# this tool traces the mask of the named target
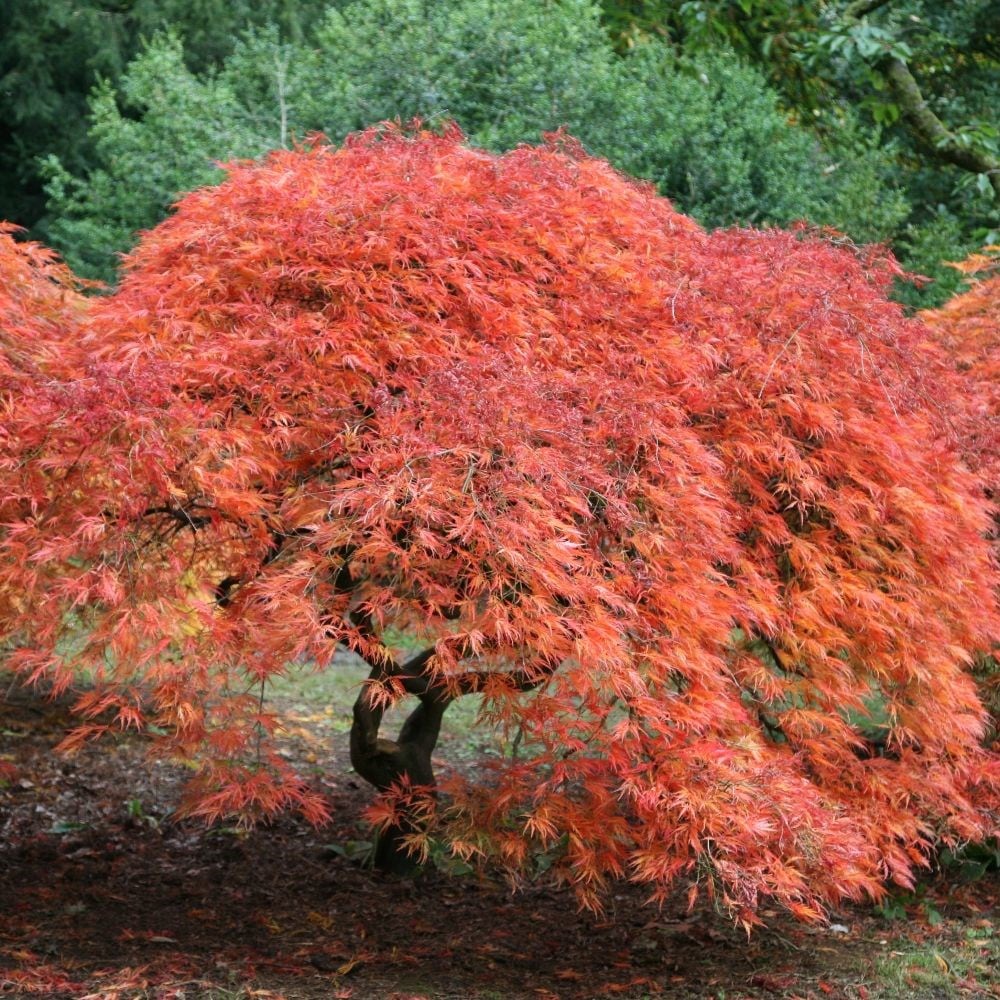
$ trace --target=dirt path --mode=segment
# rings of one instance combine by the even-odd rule
[[[351,856],[366,833],[358,817],[369,795],[352,777],[339,740],[331,744],[329,731],[289,705],[288,753],[317,770],[335,807],[335,824],[320,831],[290,819],[247,835],[167,820],[183,771],[145,762],[137,739],[100,747],[68,760],[50,753],[70,723],[64,709],[16,692],[0,709],[0,994],[53,998],[217,998],[349,998],[363,1000],[639,997],[833,997],[876,998],[1000,997],[1000,937],[997,875],[966,886],[937,880],[923,897],[894,903],[895,922],[869,909],[837,913],[834,928],[805,928],[772,913],[769,928],[749,940],[707,908],[686,915],[681,899],[661,913],[642,905],[642,892],[624,885],[603,917],[579,914],[569,893],[534,885],[515,895],[489,879],[432,872],[413,882],[383,878],[364,869]]]

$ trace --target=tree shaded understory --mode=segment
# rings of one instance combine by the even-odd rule
[[[0,991],[18,996],[152,998],[312,1000],[335,997],[354,1000],[443,998],[722,997],[846,997],[859,998],[984,997],[1000,995],[995,963],[1000,944],[994,933],[1000,890],[996,877],[962,886],[951,871],[918,897],[897,897],[886,911],[847,908],[833,917],[847,932],[805,927],[776,916],[750,939],[702,905],[690,914],[679,896],[658,912],[645,907],[640,887],[621,887],[603,916],[576,913],[568,892],[527,884],[513,898],[502,883],[432,871],[414,882],[376,876],[340,853],[353,854],[366,794],[350,774],[342,741],[328,738],[336,719],[318,705],[284,702],[285,751],[304,765],[319,762],[327,775],[325,791],[339,802],[337,825],[317,831],[289,818],[247,836],[164,820],[181,780],[177,769],[143,764],[139,739],[124,740],[113,754],[91,750],[68,760],[50,752],[72,721],[65,709],[15,691],[4,704],[0,741],[2,833],[0,849]],[[442,740],[443,767],[463,766],[464,742],[456,735]]]

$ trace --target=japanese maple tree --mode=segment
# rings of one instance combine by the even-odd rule
[[[979,744],[985,718],[968,662],[997,629],[987,500],[950,445],[924,389],[923,328],[886,299],[895,264],[812,232],[707,232],[564,137],[498,157],[466,147],[454,129],[439,135],[382,126],[347,141],[231,165],[225,183],[184,197],[174,216],[144,236],[116,293],[95,301],[75,339],[98,419],[78,449],[47,449],[35,514],[7,515],[7,586],[23,575],[30,627],[12,662],[34,678],[87,669],[81,737],[124,725],[157,733],[160,750],[200,760],[189,808],[210,818],[297,806],[319,819],[325,806],[274,751],[266,682],[298,661],[329,668],[338,645],[354,650],[371,669],[353,709],[352,764],[381,794],[372,812],[383,828],[377,862],[400,869],[443,833],[455,853],[529,871],[540,855],[590,903],[609,877],[632,877],[659,898],[681,883],[706,889],[746,923],[766,898],[810,918],[833,900],[879,894],[884,878],[907,884],[934,842],[981,838],[996,829],[997,758]],[[453,779],[435,800],[432,754],[447,706],[473,692],[518,750],[470,786]],[[385,708],[406,697],[414,706],[394,739],[381,733]],[[388,628],[422,638],[421,651],[399,660],[389,647]]]

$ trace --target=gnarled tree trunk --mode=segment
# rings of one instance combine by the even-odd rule
[[[384,705],[378,704],[371,683],[385,678],[385,671],[377,665],[355,702],[350,740],[351,762],[357,773],[382,793],[405,781],[410,787],[427,789],[432,795],[435,785],[431,757],[439,736],[442,718],[452,698],[439,688],[428,686],[427,691],[418,695],[419,703],[404,723],[396,740],[380,738],[378,734],[384,713]],[[410,874],[419,866],[406,846],[406,838],[418,830],[416,817],[404,814],[400,821],[380,833],[374,857],[374,866],[381,870],[398,874]],[[424,664],[416,662],[429,654],[422,654],[403,666],[403,672],[409,674]]]

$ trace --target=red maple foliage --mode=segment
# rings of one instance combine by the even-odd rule
[[[943,350],[944,357],[955,369],[951,376],[958,381],[951,418],[964,458],[981,477],[986,494],[996,503],[1000,496],[1000,258],[990,253],[981,253],[953,266],[970,277],[971,286],[938,309],[922,312],[921,317],[930,329],[935,346]],[[990,738],[1000,741],[1000,672],[996,658],[996,645],[1000,637],[995,637],[989,654],[981,657],[977,664],[982,696],[992,715]],[[993,538],[1000,539],[1000,533],[994,526]]]
[[[265,685],[295,661],[328,667],[338,644],[356,651],[372,669],[355,706],[351,745],[354,768],[383,793],[373,813],[386,829],[378,860],[391,868],[443,828],[455,853],[529,870],[541,856],[591,904],[609,877],[632,877],[660,897],[682,880],[749,923],[765,898],[811,919],[833,900],[879,894],[885,877],[906,884],[934,842],[981,838],[996,828],[997,757],[979,745],[985,719],[968,662],[997,630],[987,502],[938,429],[921,389],[923,328],[885,298],[895,265],[809,232],[705,232],[648,188],[624,178],[562,136],[499,157],[466,147],[454,129],[440,135],[381,126],[348,141],[231,165],[225,183],[184,197],[174,216],[144,236],[116,293],[94,302],[79,337],[81,375],[93,390],[82,448],[47,448],[37,484],[39,514],[6,518],[5,587],[20,585],[29,623],[14,663],[34,676],[87,671],[83,737],[117,725],[158,733],[161,751],[196,756],[201,766],[189,808],[210,818],[298,806],[320,819],[324,806],[271,748]],[[447,705],[465,694],[483,695],[483,718],[516,735],[518,751],[471,788],[454,784],[435,802],[431,755]],[[386,705],[407,696],[417,703],[395,740],[379,734]],[[400,663],[385,643],[389,627],[422,637],[423,651]]]
[[[960,439],[965,456],[972,466],[980,471],[991,493],[996,494],[996,484],[1000,483],[1000,258],[984,253],[973,255],[964,262],[952,265],[970,277],[971,286],[938,309],[924,311],[920,315],[932,332],[935,343],[941,347],[950,361],[966,379],[959,409]]]
[[[48,478],[44,468],[46,455],[65,453],[71,446],[59,435],[61,375],[71,376],[78,369],[71,359],[78,322],[85,302],[70,271],[56,262],[54,254],[35,244],[15,242],[16,227],[0,223],[0,413],[0,476],[4,485],[0,496],[0,520],[6,527],[5,558],[0,569],[0,620],[5,637],[16,632],[26,606],[22,570],[10,556],[17,550],[17,522],[36,517],[41,506],[48,507]]]

